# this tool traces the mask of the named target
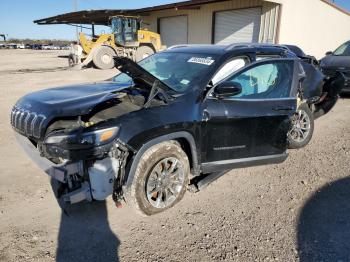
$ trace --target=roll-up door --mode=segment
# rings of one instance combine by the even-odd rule
[[[214,35],[214,44],[229,44],[243,42],[258,42],[259,38],[261,15],[261,8],[249,8],[245,9],[234,10],[224,11],[220,11],[215,13]]]
[[[188,42],[188,30],[187,26],[188,26],[187,16],[176,16],[172,17],[168,17],[160,18],[159,22],[159,26],[161,38],[162,40],[162,44],[167,46],[168,47],[173,46],[171,45],[187,44]]]

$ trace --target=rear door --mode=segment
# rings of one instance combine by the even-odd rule
[[[261,158],[268,156],[272,158],[283,155],[287,147],[286,140],[290,125],[289,117],[296,111],[297,102],[295,94],[297,85],[297,81],[294,73],[297,61],[290,59],[276,59],[256,62],[223,81],[229,81],[239,83],[242,87],[242,93],[232,97],[227,97],[223,99],[218,99],[209,93],[205,103],[202,135],[202,161],[205,167],[223,167],[220,169],[226,169],[238,162],[243,162]],[[210,171],[218,170],[217,168],[210,169]]]

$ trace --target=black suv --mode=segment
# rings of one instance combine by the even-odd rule
[[[350,94],[350,40],[339,47],[333,52],[331,51],[327,52],[325,57],[321,59],[320,63],[323,73],[327,76],[332,77],[336,74],[342,74],[345,79],[344,85],[341,92],[345,94]]]
[[[305,146],[311,138],[313,129],[313,119],[329,111],[338,99],[339,79],[330,79],[325,83],[323,74],[311,63],[295,54],[286,46],[243,44],[224,46],[177,46],[147,58],[137,64],[127,58],[115,57],[116,67],[122,72],[113,79],[99,83],[53,88],[29,94],[19,100],[11,112],[11,123],[21,144],[30,157],[52,178],[56,196],[61,204],[104,199],[111,195],[117,203],[124,200],[146,215],[151,215],[173,206],[180,201],[189,185],[193,189],[232,168],[283,162],[287,156],[287,148],[299,148]]]

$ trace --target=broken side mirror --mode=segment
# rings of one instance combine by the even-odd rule
[[[325,55],[328,56],[333,54],[333,52],[332,51],[328,51],[328,53],[327,51]]]
[[[242,91],[242,87],[240,83],[234,82],[226,81],[217,85],[214,90],[213,95],[215,97],[221,99],[227,97],[234,96],[240,94]]]

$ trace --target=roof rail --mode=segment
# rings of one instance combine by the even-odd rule
[[[167,48],[167,50],[175,49],[178,48],[187,47],[190,45],[186,44],[181,44],[183,45],[174,45]]]
[[[224,49],[228,51],[233,49],[236,48],[244,48],[252,46],[250,44],[240,43],[234,43],[236,44],[231,44],[226,47],[226,48]]]
[[[225,50],[229,51],[235,48],[240,48],[257,47],[276,47],[286,49],[288,50],[288,48],[284,46],[276,44],[258,43],[233,43],[235,44],[231,44],[226,47]]]

